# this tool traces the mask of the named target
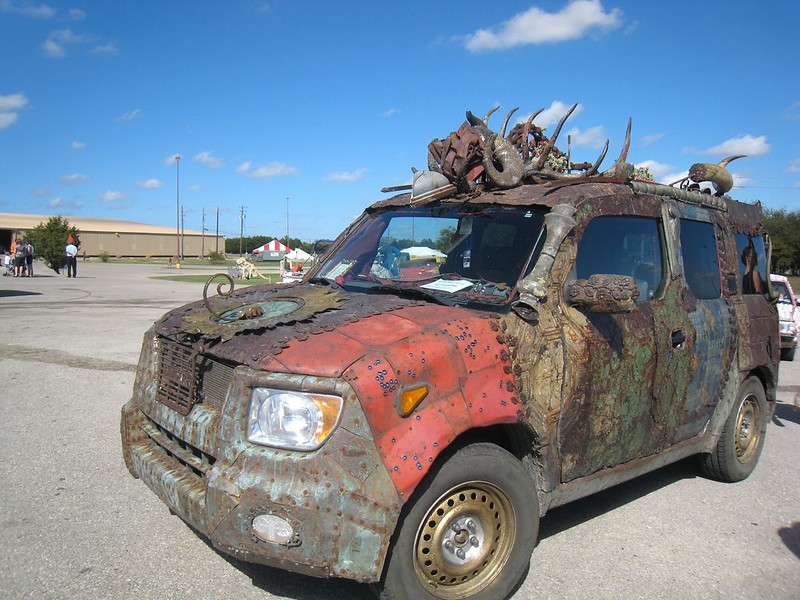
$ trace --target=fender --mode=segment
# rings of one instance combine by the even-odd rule
[[[427,306],[403,309],[402,316],[418,324],[417,332],[389,345],[370,346],[368,352],[345,371],[343,377],[352,385],[361,401],[373,432],[375,444],[402,499],[406,501],[442,451],[458,436],[469,429],[502,423],[512,423],[522,420],[517,388],[512,373],[510,354],[496,316],[479,315],[463,309]],[[428,394],[410,415],[403,416],[398,408],[401,391],[421,384],[428,385]],[[363,334],[373,338],[377,324],[373,318],[343,327],[342,334],[359,338]],[[461,318],[453,318],[456,312]]]

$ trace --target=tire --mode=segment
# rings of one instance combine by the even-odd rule
[[[504,600],[514,591],[527,571],[538,533],[539,511],[536,489],[530,475],[513,455],[495,445],[480,443],[461,448],[423,481],[412,499],[404,509],[388,559],[380,594],[381,600]]]
[[[760,380],[755,377],[751,377],[743,382],[736,400],[727,419],[720,437],[715,448],[711,453],[704,455],[702,465],[706,474],[721,481],[732,482],[740,481],[748,477],[756,466],[763,447],[769,415],[765,392]]]
[[[789,361],[793,361],[795,357],[795,354],[797,346],[796,345],[792,347],[792,348],[784,350],[782,353],[781,359],[784,360]]]

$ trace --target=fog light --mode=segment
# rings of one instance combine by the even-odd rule
[[[253,519],[252,526],[255,533],[259,538],[267,542],[279,544],[288,544],[294,536],[294,531],[290,523],[286,520],[280,517],[273,515],[259,515]]]

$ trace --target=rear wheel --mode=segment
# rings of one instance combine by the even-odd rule
[[[750,475],[758,461],[763,447],[769,411],[763,386],[758,378],[753,377],[746,379],[741,387],[736,401],[733,406],[716,447],[711,453],[703,456],[703,468],[707,474],[719,480],[731,482],[743,480]]]
[[[405,509],[387,565],[381,598],[388,600],[502,600],[512,593],[527,570],[538,532],[539,511],[535,487],[530,476],[515,457],[499,447],[489,444],[474,444],[459,450],[420,486],[421,491]]]
[[[793,361],[795,357],[795,354],[797,346],[796,345],[791,348],[782,351],[781,359],[788,361]]]

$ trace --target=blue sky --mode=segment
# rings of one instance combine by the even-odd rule
[[[731,153],[749,155],[730,164],[736,185],[731,195],[777,209],[800,210],[800,3],[795,1],[685,0],[561,0],[428,2],[271,0],[189,1],[74,1],[0,0],[0,212],[114,218],[175,227],[178,190],[186,230],[215,227],[218,208],[220,234],[238,238],[243,206],[245,235],[285,235],[288,219],[290,235],[307,241],[335,236],[369,204],[385,196],[379,189],[410,182],[412,167],[425,168],[428,143],[459,128],[467,109],[481,116],[496,103],[501,107],[489,123],[497,131],[507,110],[518,106],[520,120],[539,108],[547,109],[535,122],[551,129],[569,105],[579,102],[558,143],[565,150],[567,133],[571,136],[573,161],[594,161],[604,140],[611,140],[606,169],[618,155],[629,116],[634,121],[629,162],[647,166],[660,182],[676,181],[696,162],[717,162]]]

